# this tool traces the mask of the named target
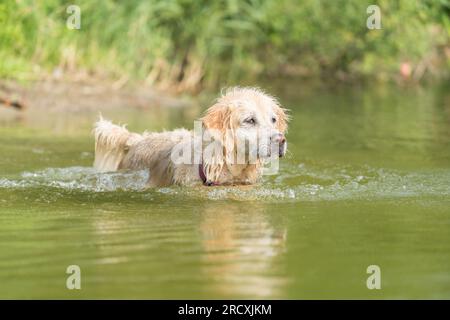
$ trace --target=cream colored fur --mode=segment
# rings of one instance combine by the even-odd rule
[[[95,156],[94,167],[101,172],[123,170],[148,169],[150,173],[149,186],[166,186],[174,184],[185,185],[201,184],[198,164],[175,164],[171,159],[171,154],[174,147],[181,144],[192,144],[193,132],[183,129],[154,133],[147,133],[139,134],[130,132],[123,126],[116,125],[107,120],[101,118],[94,126],[95,146]],[[251,114],[258,118],[258,125],[263,126],[284,134],[287,128],[287,117],[284,109],[280,107],[276,99],[255,88],[231,88],[217,100],[215,104],[207,110],[205,116],[201,118],[204,128],[217,130],[216,139],[222,144],[224,154],[228,155],[233,148],[235,138],[232,133],[238,128],[243,126],[241,118]],[[237,164],[229,163],[222,157],[221,159],[203,158],[204,171],[207,179],[218,184],[255,184],[261,176],[261,165],[260,161],[250,164]],[[271,122],[274,116],[278,119],[276,123]]]

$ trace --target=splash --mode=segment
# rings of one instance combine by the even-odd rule
[[[446,197],[450,195],[450,170],[438,170],[419,172],[404,172],[366,167],[316,166],[301,164],[297,166],[292,165],[283,168],[279,176],[272,178],[266,178],[264,182],[256,186],[200,187],[172,187],[151,189],[146,187],[149,175],[147,170],[128,172],[100,173],[92,168],[85,167],[51,168],[34,172],[24,172],[17,177],[0,179],[0,189],[55,188],[61,190],[78,191],[94,193],[122,191],[131,192],[138,191],[144,195],[153,194],[176,196],[185,196],[213,200],[232,200],[245,201],[249,200],[266,201],[320,201],[374,199],[392,199],[418,197]]]
[[[76,190],[96,192],[103,192],[120,190],[131,191],[140,191],[145,189],[148,178],[148,172],[144,170],[131,172],[123,172],[101,173],[90,167],[71,167],[67,168],[51,168],[40,171],[32,172],[23,172],[18,179],[0,179],[0,188],[24,188],[49,187],[67,190]]]

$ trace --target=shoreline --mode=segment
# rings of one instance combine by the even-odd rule
[[[17,112],[25,112],[29,110],[64,111],[78,111],[107,110],[125,108],[148,109],[155,107],[180,108],[191,106],[193,102],[190,98],[172,95],[168,93],[162,92],[150,87],[134,85],[129,85],[120,87],[116,87],[113,83],[102,81],[79,81],[57,80],[39,80],[22,83],[12,80],[0,80],[0,109],[12,108],[4,102],[9,101],[20,104],[23,107],[15,108]]]

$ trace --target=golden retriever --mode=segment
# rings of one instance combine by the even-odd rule
[[[94,167],[103,173],[105,171],[149,169],[149,186],[188,185],[202,184],[207,185],[230,185],[253,184],[259,180],[267,164],[277,162],[279,157],[285,156],[287,148],[286,136],[288,116],[276,99],[259,89],[234,87],[226,90],[206,112],[192,131],[181,129],[170,131],[138,134],[129,132],[124,126],[119,126],[101,118],[94,126],[95,144],[95,156]]]

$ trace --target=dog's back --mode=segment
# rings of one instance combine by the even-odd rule
[[[139,134],[130,132],[123,126],[116,125],[109,121],[101,118],[94,124],[95,146],[95,153],[94,168],[102,172],[115,171],[122,169],[129,169],[133,170],[146,169],[150,170],[149,186],[165,186],[178,182],[174,180],[175,170],[174,164],[171,160],[171,154],[174,146],[191,136],[191,132],[184,129],[177,129],[173,131],[156,132]]]

